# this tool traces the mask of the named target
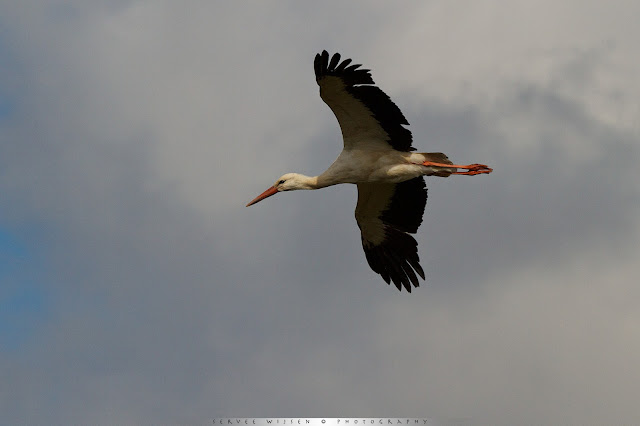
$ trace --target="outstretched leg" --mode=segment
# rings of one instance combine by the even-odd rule
[[[422,164],[425,166],[429,166],[450,168],[467,169],[467,171],[463,172],[454,172],[451,174],[465,175],[469,175],[486,174],[490,173],[494,170],[485,165],[479,164],[461,165],[440,163],[427,161]]]

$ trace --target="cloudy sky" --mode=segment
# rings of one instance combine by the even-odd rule
[[[289,417],[383,416],[429,417],[447,424],[628,424],[640,421],[637,398],[640,393],[640,244],[640,47],[640,3],[633,1],[582,1],[372,2],[40,1],[0,2],[0,414],[2,423],[48,424],[207,423],[216,416]],[[366,264],[353,214],[356,194],[353,185],[282,194],[247,209],[243,206],[286,171],[321,174],[342,148],[337,122],[318,95],[311,61],[320,50],[337,51],[372,69],[375,80],[405,112],[418,150],[446,152],[454,162],[490,164],[495,170],[491,176],[428,178],[429,202],[418,240],[427,282],[410,295],[387,285]]]

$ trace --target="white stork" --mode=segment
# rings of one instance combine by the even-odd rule
[[[442,153],[415,153],[411,132],[403,126],[409,124],[400,110],[382,90],[375,86],[369,70],[359,69],[362,65],[351,65],[351,58],[340,62],[340,54],[336,53],[329,59],[328,51],[315,55],[314,66],[316,81],[320,88],[320,96],[335,114],[342,132],[344,148],[333,164],[319,176],[311,177],[296,173],[288,173],[279,178],[275,184],[251,201],[247,207],[282,191],[318,189],[341,183],[357,184],[358,196],[355,217],[361,232],[362,243],[366,258],[372,270],[380,275],[389,285],[391,280],[400,291],[403,287],[411,293],[411,284],[418,288],[419,282],[416,273],[424,280],[424,272],[419,263],[416,240],[409,234],[416,233],[421,223],[427,199],[427,192],[423,176],[473,175],[491,173],[493,169],[481,164],[455,165]],[[466,169],[462,173],[456,169]]]

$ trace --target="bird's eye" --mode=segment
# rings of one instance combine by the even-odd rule
[[[285,181],[286,180],[280,180],[278,183],[278,185],[282,185]]]

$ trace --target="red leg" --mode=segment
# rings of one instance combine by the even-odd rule
[[[427,161],[422,164],[425,166],[430,166],[450,168],[466,169],[469,171],[463,172],[454,172],[451,174],[465,175],[469,175],[486,174],[490,173],[494,170],[485,165],[479,164],[462,165],[450,164],[439,163]]]

